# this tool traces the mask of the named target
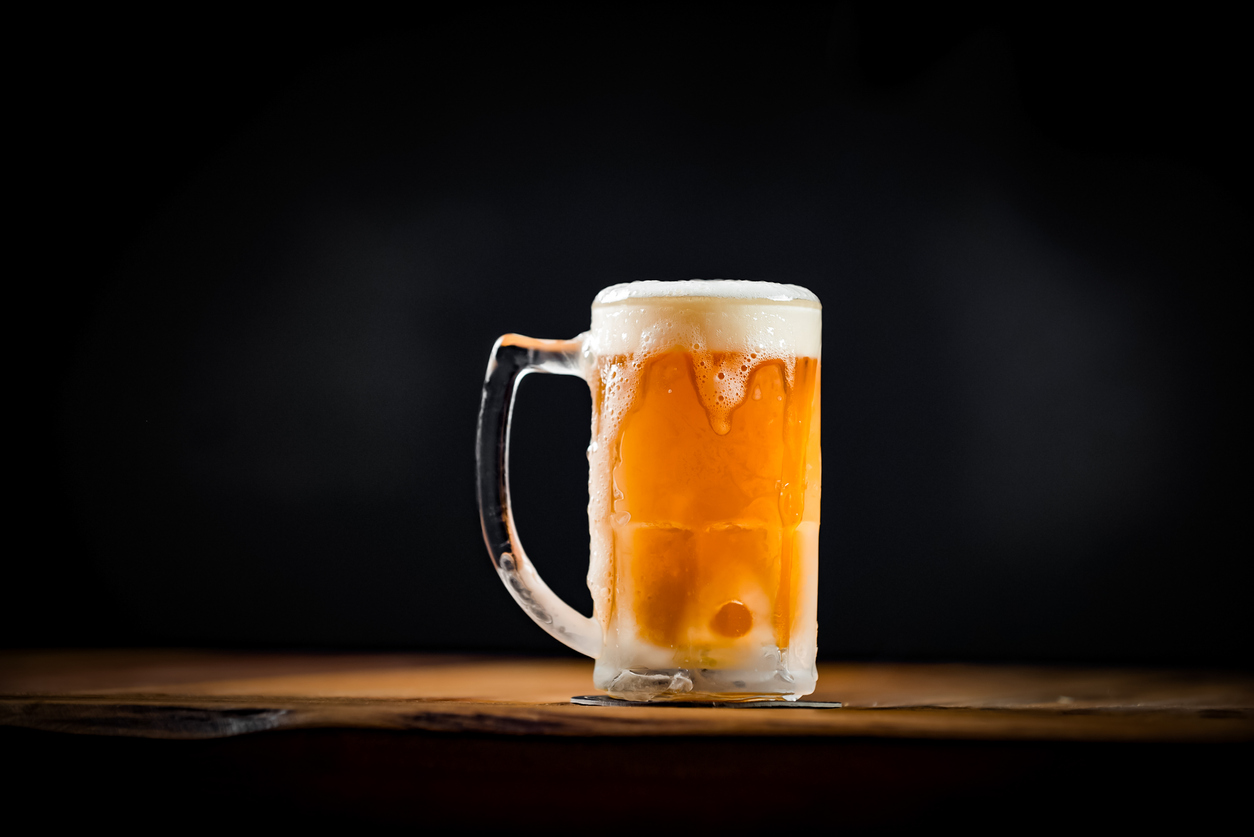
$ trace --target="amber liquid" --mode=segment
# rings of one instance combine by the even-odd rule
[[[801,550],[817,542],[821,461],[819,447],[819,362],[814,358],[778,359],[759,361],[755,355],[674,350],[643,361],[614,442],[612,485],[611,621],[657,649],[668,649],[674,665],[718,668],[749,647],[788,648],[804,582]],[[710,369],[734,368],[746,375],[741,401],[735,405],[719,403]],[[602,359],[607,364],[630,364],[630,357]],[[810,525],[813,537],[802,537],[798,528]]]

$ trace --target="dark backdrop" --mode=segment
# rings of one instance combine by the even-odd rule
[[[505,331],[560,338],[583,330],[597,288],[639,278],[760,278],[805,284],[825,302],[824,489],[819,635],[822,656],[1249,664],[1246,446],[1234,400],[1248,385],[1244,313],[1233,294],[1250,276],[1247,59],[1233,19],[1106,19],[1050,7],[999,16],[844,4],[789,12],[615,11],[563,15],[491,8],[437,15],[405,31],[246,32],[212,23],[141,37],[132,29],[39,33],[16,113],[15,252],[34,257],[9,280],[23,292],[9,310],[20,349],[19,499],[3,587],[3,640],[12,646],[102,644],[434,648],[561,652],[509,599],[486,558],[473,501],[473,434],[483,369],[494,338]],[[530,552],[553,587],[585,611],[587,389],[572,379],[532,377],[524,385],[515,427],[517,518]]]

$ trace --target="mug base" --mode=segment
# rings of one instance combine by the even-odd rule
[[[572,697],[570,703],[574,705],[591,706],[664,706],[672,708],[774,708],[822,709],[842,708],[842,702],[820,701],[755,699],[745,700],[672,700],[632,701],[605,695],[585,695]]]
[[[594,680],[597,687],[609,692],[609,696],[618,700],[634,702],[702,702],[726,703],[750,701],[795,701],[814,690],[815,678],[813,671],[799,676],[782,669],[763,671],[679,668],[658,669],[634,668],[615,672],[597,671]]]

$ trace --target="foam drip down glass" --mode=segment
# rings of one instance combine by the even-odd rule
[[[820,435],[821,304],[812,292],[796,286],[763,282],[697,281],[638,282],[604,288],[594,299],[590,329],[571,340],[542,340],[508,333],[494,345],[484,386],[477,441],[479,503],[484,535],[493,562],[512,597],[546,632],[595,660],[594,684],[615,697],[640,701],[798,699],[815,689],[817,567],[821,476]],[[515,387],[531,371],[581,376],[591,388],[593,406],[589,463],[590,588],[595,612],[590,619],[565,604],[542,581],[520,544],[510,507],[508,475],[509,427]]]

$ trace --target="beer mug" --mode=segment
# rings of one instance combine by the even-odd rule
[[[594,684],[614,697],[638,701],[796,699],[815,689],[817,565],[821,476],[820,435],[821,304],[814,294],[804,288],[763,281],[641,281],[605,288],[593,300],[590,329],[571,340],[544,340],[509,333],[495,343],[484,384],[477,437],[478,493],[484,537],[493,563],[511,595],[539,626],[570,647],[595,659]],[[510,422],[514,392],[530,371],[585,378],[592,391],[591,443],[588,447],[591,619],[559,599],[540,578],[520,543],[512,516],[508,474]]]

